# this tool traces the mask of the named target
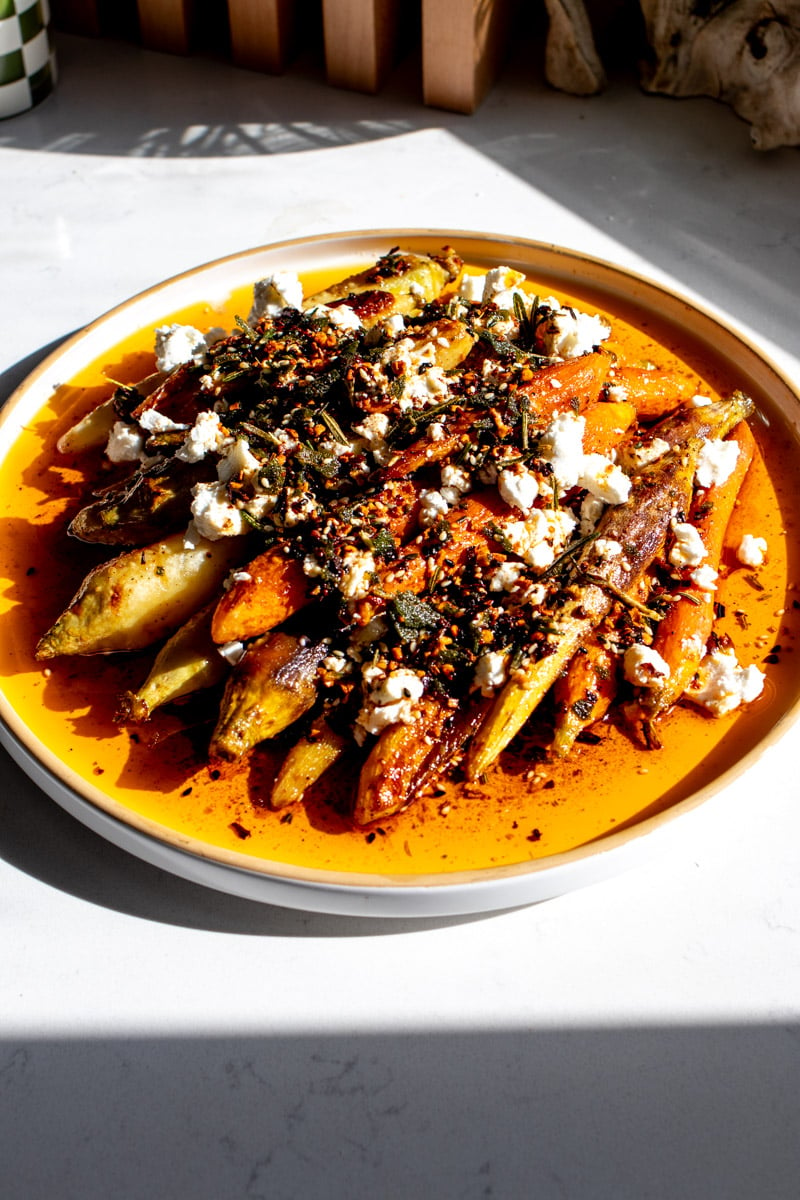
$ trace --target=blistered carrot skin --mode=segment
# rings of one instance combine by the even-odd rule
[[[700,587],[689,578],[677,582],[678,592],[658,626],[653,645],[669,667],[669,674],[657,687],[644,690],[639,698],[638,707],[629,710],[629,719],[655,721],[680,699],[692,679],[705,652],[715,619],[715,594]],[[725,483],[697,491],[689,521],[696,528],[707,551],[704,565],[719,571],[726,531],[738,496],[755,452],[755,440],[749,427],[742,422],[730,435],[740,448],[735,467]]]

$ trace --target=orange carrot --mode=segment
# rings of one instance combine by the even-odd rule
[[[608,381],[609,385],[621,388],[625,399],[634,405],[640,420],[651,421],[669,415],[694,395],[697,389],[692,379],[675,371],[620,366],[615,368],[613,374]]]
[[[636,410],[632,403],[625,401],[592,403],[584,412],[585,428],[583,446],[585,452],[607,454],[618,445],[624,435],[636,419]]]
[[[644,718],[652,720],[677,702],[690,682],[705,651],[706,644],[713,627],[715,606],[714,593],[702,589],[690,580],[681,585],[680,594],[658,626],[653,646],[669,666],[670,674],[657,688],[649,690],[640,702]],[[690,519],[700,535],[707,551],[703,564],[718,570],[726,531],[734,505],[755,452],[755,440],[747,424],[743,421],[730,436],[739,445],[739,453],[735,468],[725,483],[697,491]]]
[[[254,637],[273,629],[313,600],[309,592],[309,581],[299,560],[288,555],[288,543],[281,542],[266,550],[241,571],[240,577],[219,600],[212,621],[212,636],[215,642],[222,643]],[[375,497],[386,506],[388,529],[403,540],[410,535],[416,523],[418,490],[412,482],[396,481]]]

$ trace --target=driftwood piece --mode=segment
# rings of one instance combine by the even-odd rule
[[[639,0],[650,50],[650,60],[642,67],[641,82],[645,91],[679,97],[706,96],[722,100],[751,125],[751,138],[757,150],[800,144],[800,0]],[[603,82],[591,25],[583,0],[544,0],[551,20],[546,52],[546,75],[549,83],[562,90],[581,95],[600,90]]]
[[[606,86],[606,75],[596,48],[590,21],[582,0],[545,0],[549,21],[545,52],[545,77],[551,86],[575,95],[590,95],[601,91]]]
[[[800,0],[640,0],[654,63],[645,72],[641,81],[647,91],[678,96],[710,96],[728,103],[738,115],[750,123],[753,143],[758,150],[800,144]]]

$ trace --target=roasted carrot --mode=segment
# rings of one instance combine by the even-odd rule
[[[523,382],[514,394],[527,404],[528,417],[540,422],[557,413],[567,411],[584,411],[598,399],[611,362],[607,355],[593,353],[578,359],[550,365],[535,372],[530,380]],[[433,442],[426,434],[395,454],[382,472],[382,477],[387,479],[404,478],[424,467],[454,456],[470,439],[470,432],[478,413],[473,409],[468,409],[449,421],[441,438]],[[632,420],[636,411],[631,408]]]
[[[361,770],[353,814],[353,818],[358,825],[365,825],[396,812],[412,798],[412,785],[427,758],[434,749],[450,711],[445,700],[432,696],[426,696],[417,704],[413,720],[408,724],[393,724],[382,732]]]
[[[636,411],[633,405],[626,401],[594,403],[584,411],[585,425],[583,447],[585,452],[606,454],[616,448],[624,435],[636,419]]]
[[[310,603],[309,581],[299,560],[289,556],[287,544],[282,542],[269,548],[249,563],[219,600],[212,621],[212,637],[219,643],[252,638],[272,629]],[[411,535],[417,519],[418,487],[408,481],[396,481],[381,492],[378,498],[386,506],[388,529],[402,540]]]
[[[551,750],[558,758],[569,754],[579,734],[606,714],[617,694],[618,656],[611,650],[602,634],[608,630],[604,621],[599,628],[590,635],[571,660],[563,675],[557,679],[553,689],[556,715],[554,735]]]
[[[639,367],[618,366],[608,380],[609,385],[620,389],[619,398],[627,400],[634,405],[639,419],[645,421],[656,420],[672,413],[695,394],[696,387],[692,380],[676,371],[656,370]]]
[[[670,674],[655,689],[647,689],[640,699],[639,708],[642,719],[653,720],[678,701],[691,680],[703,655],[714,621],[714,593],[704,590],[690,580],[680,584],[680,592],[658,627],[653,646],[670,667]],[[719,485],[697,490],[690,521],[698,531],[707,551],[704,563],[716,570],[719,566],[727,527],[737,498],[755,452],[755,441],[748,425],[743,422],[730,435],[740,448],[735,468],[727,480]],[[629,713],[636,720],[636,711]]]

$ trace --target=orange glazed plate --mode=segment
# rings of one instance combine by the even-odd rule
[[[800,675],[791,662],[800,626],[800,604],[794,593],[800,543],[790,480],[800,472],[800,395],[763,353],[717,316],[667,288],[606,262],[538,242],[440,230],[356,232],[285,242],[207,264],[134,297],[64,343],[17,390],[0,413],[0,557],[3,579],[0,603],[0,740],[15,760],[49,796],[92,830],[142,859],[205,886],[268,903],[335,914],[416,917],[485,912],[543,900],[619,872],[656,850],[685,818],[755,765],[765,748],[786,732],[800,710]],[[114,724],[117,697],[147,675],[149,655],[54,659],[45,668],[33,658],[34,646],[97,559],[97,550],[67,539],[65,529],[90,484],[81,460],[57,452],[57,438],[120,383],[134,383],[153,370],[153,329],[171,320],[232,329],[236,315],[247,315],[253,282],[280,269],[300,273],[308,293],[368,264],[394,246],[434,253],[451,244],[474,271],[502,264],[525,272],[533,291],[607,316],[613,331],[608,345],[629,362],[654,361],[680,371],[705,395],[726,395],[738,388],[753,396],[758,410],[751,423],[759,448],[733,519],[733,534],[756,533],[768,539],[768,563],[757,572],[729,560],[720,576],[718,628],[733,639],[740,662],[757,664],[767,675],[763,695],[750,706],[720,719],[680,705],[663,724],[661,750],[644,750],[611,721],[601,726],[596,744],[580,744],[564,764],[529,758],[522,736],[479,789],[452,781],[374,829],[354,829],[341,812],[355,768],[343,767],[301,807],[277,814],[264,803],[276,761],[268,748],[257,748],[243,766],[213,770],[202,755],[204,730],[187,729],[176,713],[159,713],[139,732]]]

